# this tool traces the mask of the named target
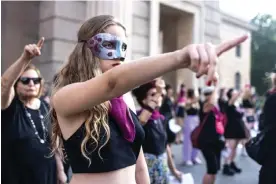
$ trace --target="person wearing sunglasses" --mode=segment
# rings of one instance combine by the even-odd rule
[[[4,73],[1,78],[1,109],[2,117],[1,121],[2,127],[2,183],[7,184],[28,184],[32,183],[41,184],[56,184],[59,180],[62,183],[66,182],[66,176],[63,171],[63,165],[58,155],[54,156],[51,156],[50,142],[51,125],[47,117],[49,109],[48,105],[41,97],[44,82],[39,70],[30,61],[35,57],[41,55],[41,48],[45,39],[43,38],[36,44],[26,45],[22,54],[17,61],[10,66]]]
[[[171,149],[168,144],[167,140],[166,125],[165,117],[159,112],[159,108],[161,107],[163,98],[162,95],[165,88],[165,82],[162,87],[161,79],[157,79],[147,83],[133,90],[133,93],[142,109],[137,113],[137,114],[145,132],[145,140],[142,145],[147,165],[150,178],[151,184],[165,184],[169,183],[169,173],[168,166],[169,166],[171,173],[181,182],[182,173],[176,169],[175,165],[173,161],[171,153]]]

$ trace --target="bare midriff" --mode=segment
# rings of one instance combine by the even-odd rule
[[[70,184],[136,184],[135,175],[135,165],[133,165],[128,167],[114,171],[102,173],[81,173],[73,174]]]
[[[178,101],[177,105],[183,107],[185,107],[185,103],[186,105],[185,101]]]

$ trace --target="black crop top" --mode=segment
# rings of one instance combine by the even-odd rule
[[[242,101],[242,104],[243,108],[254,108],[254,104],[251,100],[245,99]]]
[[[106,136],[104,136],[103,128],[100,134],[102,138],[100,142],[98,147],[94,150],[96,144],[91,144],[88,140],[87,146],[87,150],[91,152],[88,156],[91,160],[91,165],[89,165],[89,160],[84,157],[81,152],[81,143],[85,136],[85,128],[84,124],[67,140],[63,140],[66,153],[68,157],[69,163],[71,166],[73,173],[100,173],[112,171],[127,167],[135,164],[138,158],[139,154],[145,135],[142,127],[136,115],[131,111],[132,118],[135,125],[136,134],[134,142],[132,143],[123,138],[122,134],[119,128],[110,115],[109,118],[109,125],[111,134],[110,139],[106,145],[100,150],[100,155],[100,157],[98,153],[100,147],[105,141]]]
[[[199,111],[199,109],[198,108],[190,107],[192,108],[187,108],[186,111],[187,115],[198,115]]]
[[[158,120],[150,120],[143,126],[145,133],[145,140],[143,144],[143,150],[146,154],[147,153],[153,154],[157,156],[164,153],[166,148],[167,140],[166,130],[163,121],[160,119],[156,119]]]

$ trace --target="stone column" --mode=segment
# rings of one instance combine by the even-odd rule
[[[185,14],[178,19],[177,34],[178,32],[177,44],[177,48],[180,49],[189,44],[193,43],[194,27],[194,17],[193,15]],[[190,71],[191,70],[185,69],[181,69],[177,71],[177,80],[176,85],[177,83],[177,89],[179,89],[180,84],[183,83],[188,87],[186,88],[194,88],[196,87],[196,83],[195,74]]]
[[[221,17],[220,13],[219,2],[218,0],[213,1],[207,0],[209,1],[204,1],[204,25],[205,23],[204,32],[204,41],[206,42],[210,42],[214,44],[220,43],[221,38],[220,37],[220,33]],[[220,76],[222,77],[222,76],[221,72],[219,68],[219,74],[221,74]],[[221,80],[219,80],[219,85],[221,81],[224,78],[221,78]],[[203,81],[202,82],[203,86],[205,85],[203,82],[207,81],[205,80]]]
[[[160,15],[160,4],[159,0],[154,0],[150,1],[150,44],[150,50],[149,54],[152,55],[160,54],[159,53],[159,39]]]
[[[67,62],[69,55],[73,50],[77,41],[77,32],[85,18],[86,10],[86,2],[84,1],[42,1],[40,4],[40,11],[39,32],[39,36],[45,36],[45,41],[44,46],[42,50],[42,55],[39,59],[39,67],[41,70],[43,76],[45,77],[46,81],[51,81],[54,75],[64,62]]]

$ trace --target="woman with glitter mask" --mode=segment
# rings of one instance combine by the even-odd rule
[[[207,74],[207,82],[210,83],[217,80],[216,64],[219,55],[246,40],[248,36],[243,36],[223,43],[217,47],[210,44],[195,44],[187,46],[182,49],[172,52],[144,58],[135,61],[124,63],[127,47],[125,27],[110,15],[100,15],[85,21],[78,32],[78,41],[68,60],[58,73],[56,83],[51,101],[53,108],[51,112],[53,123],[53,149],[60,152],[64,148],[73,172],[71,184],[88,184],[92,183],[111,184],[145,184],[149,183],[148,172],[142,148],[145,135],[144,131],[136,115],[127,106],[121,96],[136,87],[154,79],[168,72],[181,68],[188,68],[197,73],[198,77]]]

